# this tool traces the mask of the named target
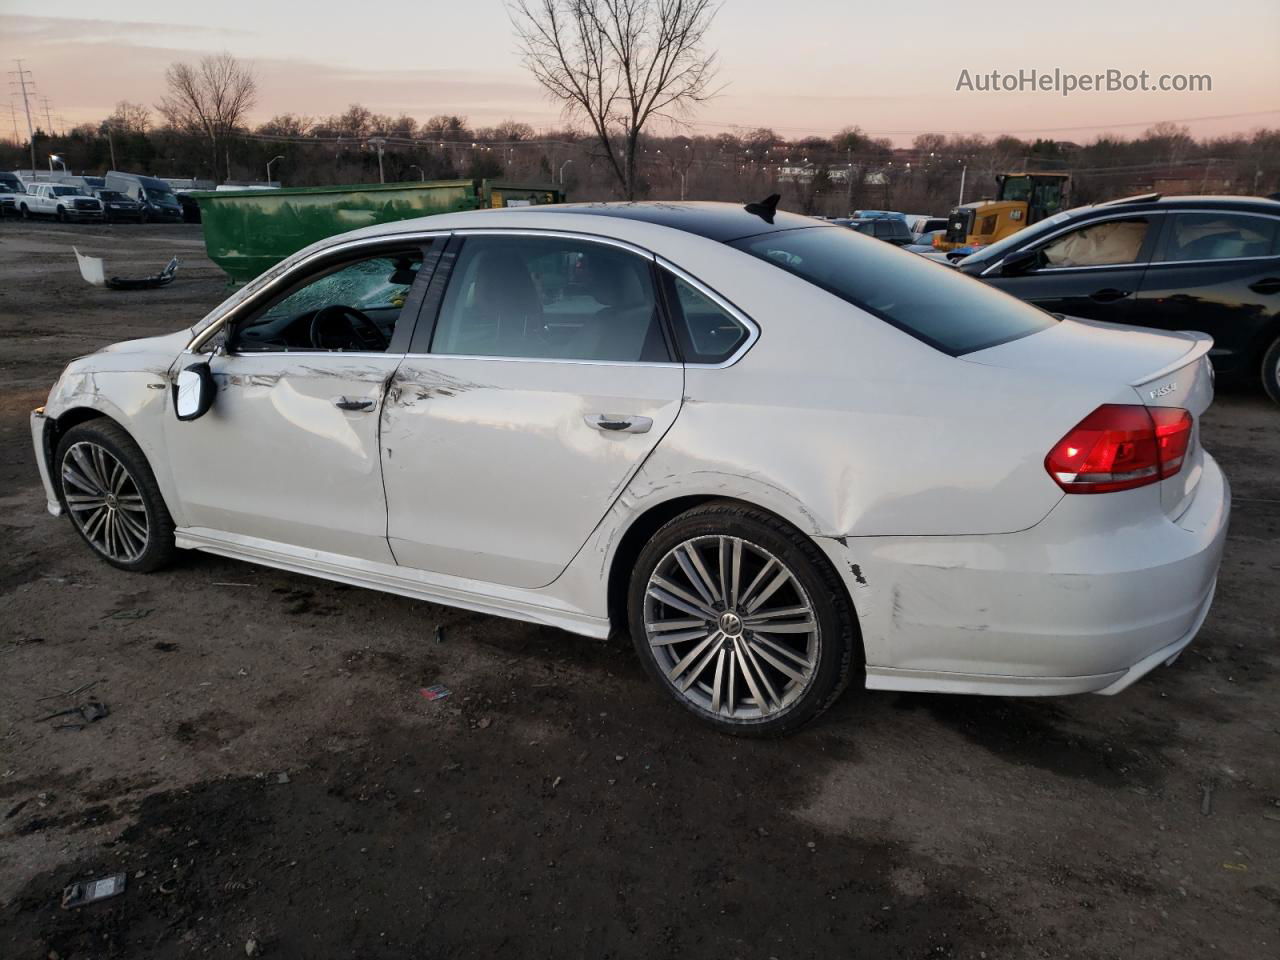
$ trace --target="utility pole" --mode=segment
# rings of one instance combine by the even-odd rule
[[[958,205],[962,206],[964,202],[963,197],[964,197],[965,181],[967,170],[967,164],[962,166],[962,170],[960,182],[959,199]]]
[[[13,141],[16,146],[20,145],[20,136],[17,123],[16,114],[16,108],[11,99],[10,107],[13,132]]]
[[[369,142],[374,144],[377,149],[378,157],[379,173],[380,183],[385,183],[385,179],[383,165],[383,152],[386,139],[379,137],[370,138]]]
[[[41,96],[41,98],[46,116],[46,131],[50,137],[54,135],[54,129],[50,107],[50,101],[48,97]]]
[[[18,78],[10,83],[12,85],[17,85],[21,90],[28,129],[31,160],[31,169],[34,176],[36,166],[35,157],[34,130],[32,125],[28,91],[28,85],[34,85],[27,78],[31,76],[31,72],[22,67],[23,59],[15,59],[18,69],[8,72]]]

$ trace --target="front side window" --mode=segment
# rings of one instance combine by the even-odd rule
[[[418,247],[334,265],[255,312],[236,326],[230,349],[239,352],[302,350],[385,352],[424,258]]]
[[[1052,240],[1040,250],[1042,265],[1048,267],[1067,267],[1129,264],[1137,262],[1147,236],[1149,225],[1147,218],[1135,218],[1104,221],[1083,227]]]
[[[869,240],[839,228],[813,227],[775,232],[734,241],[731,245],[804,279],[950,355],[961,355],[1022,337],[1056,325],[1055,317],[966,275],[885,243]]]
[[[59,186],[51,188],[53,195],[58,196],[71,196],[80,195],[81,191],[77,187],[65,186]]]
[[[443,300],[430,350],[434,354],[583,361],[658,362],[670,360],[661,325],[650,260],[615,246],[570,238],[546,237],[471,236],[464,241]]]
[[[1159,259],[1165,261],[1192,261],[1274,256],[1280,254],[1280,220],[1234,213],[1180,213],[1174,215]]]

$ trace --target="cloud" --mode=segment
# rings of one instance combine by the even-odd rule
[[[164,37],[187,36],[200,38],[202,44],[207,44],[210,38],[224,36],[230,38],[249,35],[250,31],[223,27],[212,27],[189,24],[143,21],[130,21],[14,15],[0,15],[0,31],[8,38],[25,43],[79,43],[100,44],[123,40],[136,41],[142,37]]]

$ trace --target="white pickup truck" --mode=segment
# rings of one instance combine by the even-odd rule
[[[61,222],[76,220],[86,220],[103,221],[104,209],[100,200],[86,195],[79,187],[57,183],[33,183],[27,185],[26,193],[16,198],[20,214],[25,218],[40,216],[54,217]]]

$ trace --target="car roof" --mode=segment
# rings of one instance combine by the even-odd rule
[[[1280,201],[1260,197],[1217,195],[1188,195],[1168,196],[1146,195],[1142,197],[1124,198],[1081,208],[1069,212],[1082,214],[1161,210],[1200,209],[1262,213],[1280,215]]]
[[[672,230],[723,243],[774,232],[811,228],[835,228],[832,222],[781,211],[769,217],[747,211],[745,204],[713,202],[652,201],[552,204],[445,212],[428,216],[373,225],[318,241],[320,247],[355,239],[388,238],[420,231],[441,231],[490,228],[505,229],[520,228],[584,232],[639,242],[642,237],[655,238],[654,230]],[[589,225],[588,218],[597,222]]]
[[[782,211],[777,212],[770,217],[748,211],[745,204],[697,201],[652,201],[555,204],[544,208],[534,207],[519,208],[522,212],[535,213],[541,209],[553,213],[609,217],[655,224],[698,235],[720,242],[727,242],[771,232],[828,225],[826,221]]]

